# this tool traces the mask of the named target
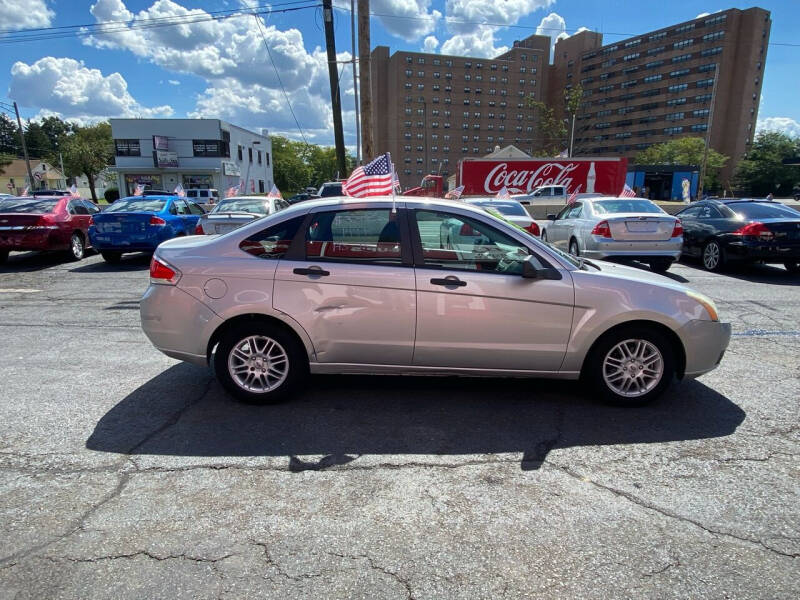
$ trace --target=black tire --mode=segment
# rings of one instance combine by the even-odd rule
[[[70,246],[68,253],[70,260],[77,261],[84,259],[86,249],[85,242],[82,234],[74,231],[70,239]]]
[[[717,240],[713,239],[705,243],[702,249],[700,258],[704,268],[709,271],[716,272],[722,271],[726,265],[726,257],[722,246]]]
[[[612,405],[631,407],[646,405],[662,395],[671,384],[675,376],[675,359],[673,347],[660,331],[644,326],[631,326],[615,330],[601,337],[588,355],[583,370],[583,378],[592,394],[599,390],[604,401]],[[635,369],[637,363],[632,358],[629,363],[621,364],[616,374],[626,380],[639,381],[633,384],[640,388],[634,391],[636,395],[627,395],[620,393],[605,379],[606,358],[618,356],[616,347],[626,341],[639,341],[645,341],[657,349],[660,355],[661,375],[650,387],[646,379],[647,375],[642,367]],[[608,364],[608,376],[613,382],[615,377],[613,364]],[[636,373],[635,377],[629,377],[628,373]],[[620,385],[625,385],[621,380]]]
[[[7,260],[9,255],[9,251],[7,250],[0,250],[0,264],[4,264]]]
[[[800,273],[800,262],[793,262],[789,261],[784,263],[784,266],[789,273],[795,274]]]
[[[570,240],[569,247],[569,253],[576,257],[580,256],[580,252],[577,241],[574,237]]]
[[[120,262],[122,254],[121,252],[111,251],[105,251],[100,253],[104,261],[110,264],[117,264]]]
[[[672,261],[668,259],[657,259],[649,262],[650,267],[651,271],[657,273],[662,274],[667,272],[672,265]]]
[[[237,399],[247,404],[273,404],[289,398],[298,390],[307,379],[308,361],[304,347],[294,335],[281,327],[265,322],[255,321],[233,325],[222,334],[214,355],[214,370],[221,384]],[[286,372],[281,382],[273,382],[276,386],[265,391],[253,391],[246,388],[234,379],[230,370],[241,369],[244,376],[257,377],[250,382],[257,387],[269,386],[270,364],[274,364],[278,370],[285,363],[279,362],[282,354],[286,357]],[[269,349],[262,348],[270,358],[266,364],[260,361],[264,359],[264,355],[258,352],[253,353],[253,347],[247,344],[252,356],[252,363],[243,360],[240,353],[233,354],[237,348],[245,344],[247,338],[268,339],[276,344]],[[258,374],[259,367],[263,373]]]

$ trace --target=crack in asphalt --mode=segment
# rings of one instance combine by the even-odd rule
[[[231,558],[235,554],[227,554],[217,558],[210,558],[199,556],[193,556],[185,553],[170,555],[159,555],[146,550],[140,550],[135,552],[116,554],[85,558],[65,557],[41,556],[36,557],[53,562],[90,563],[94,563],[111,560],[126,559],[133,559],[139,557],[143,557],[157,561],[180,560],[184,560],[201,563],[216,563]]]
[[[365,554],[355,555],[349,555],[328,551],[327,554],[350,560],[366,560],[370,566],[370,568],[386,575],[390,577],[404,587],[406,592],[407,600],[415,600],[410,582],[406,579],[402,577],[397,573],[386,568],[376,564],[372,557]]]

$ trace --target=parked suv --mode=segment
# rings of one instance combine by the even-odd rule
[[[326,182],[322,184],[322,185],[314,196],[318,198],[326,197],[341,196],[343,195],[342,186],[342,182]]]
[[[208,188],[210,189],[190,189],[186,190],[186,197],[200,204],[216,204],[220,198],[218,190]]]
[[[523,204],[537,203],[540,204],[556,204],[565,203],[568,196],[566,186],[550,185],[552,186],[542,186],[535,189],[530,193],[511,196],[513,199]]]

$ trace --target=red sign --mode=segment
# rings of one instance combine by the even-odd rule
[[[565,186],[568,194],[577,190],[581,193],[590,193],[594,192],[616,196],[624,186],[627,169],[627,158],[531,159],[501,160],[497,159],[464,159],[459,166],[459,184],[464,186],[464,195],[495,195],[505,187],[512,194],[527,194],[542,186],[555,185]]]

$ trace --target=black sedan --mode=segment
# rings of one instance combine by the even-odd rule
[[[677,214],[683,225],[683,255],[701,258],[704,268],[711,271],[721,271],[730,261],[749,262],[782,263],[791,272],[800,272],[800,211],[776,202],[745,200],[708,200],[695,203]]]

